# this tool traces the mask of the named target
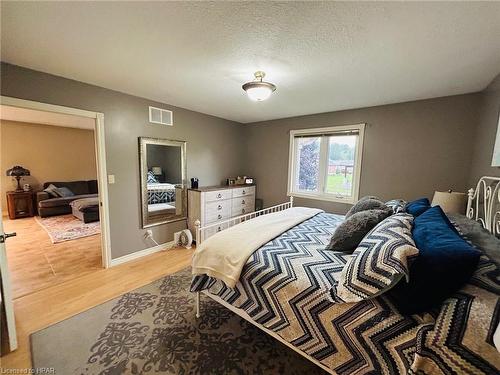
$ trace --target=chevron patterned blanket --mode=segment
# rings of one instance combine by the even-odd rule
[[[470,283],[446,301],[440,309],[422,314],[409,316],[401,315],[387,297],[383,296],[355,303],[340,303],[334,292],[341,272],[350,254],[324,250],[337,226],[344,220],[343,216],[321,213],[286,232],[255,251],[245,265],[238,284],[232,289],[225,286],[223,282],[204,275],[194,276],[191,291],[207,290],[247,313],[258,323],[275,332],[288,342],[339,374],[399,374],[412,373],[435,374],[498,374],[500,370],[500,355],[493,344],[493,334],[500,320],[500,271],[486,256],[482,257],[477,271]]]
[[[164,203],[175,202],[175,198],[176,190],[175,185],[167,183],[153,183],[151,184],[147,184],[148,200],[148,204],[153,204]]]

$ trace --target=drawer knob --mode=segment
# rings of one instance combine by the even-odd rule
[[[218,210],[221,210],[222,208],[222,206],[220,205],[218,205]]]
[[[243,207],[242,212],[243,213],[245,213],[245,209]]]
[[[222,230],[220,226],[219,226],[217,230],[219,232]]]
[[[242,200],[242,204],[244,205],[245,204],[245,200]]]
[[[222,196],[221,192],[220,194],[219,192],[217,195],[217,198],[221,198]]]
[[[218,216],[218,219],[222,219],[222,215],[220,213]]]
[[[242,193],[245,194],[245,190],[243,190]]]

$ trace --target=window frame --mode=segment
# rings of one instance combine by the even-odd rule
[[[288,177],[287,196],[350,204],[356,203],[359,198],[360,178],[361,174],[363,147],[364,139],[365,123],[356,124],[306,129],[290,130],[289,147]],[[320,160],[319,171],[318,192],[308,192],[294,191],[294,187],[295,175],[297,170],[296,149],[295,137],[299,135],[302,136],[310,136],[321,135],[327,133],[332,133],[332,135],[344,133],[350,131],[358,131],[358,137],[356,146],[354,170],[353,171],[353,182],[352,195],[348,197],[344,197],[331,193],[327,193],[325,190],[326,181],[328,174],[325,164],[328,158],[328,137],[322,137],[320,143]]]

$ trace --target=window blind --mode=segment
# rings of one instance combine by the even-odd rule
[[[345,136],[352,135],[359,135],[359,131],[357,130],[350,130],[348,131],[337,131],[317,133],[312,133],[296,134],[295,133],[294,138],[308,138],[327,137],[339,135],[347,135]]]

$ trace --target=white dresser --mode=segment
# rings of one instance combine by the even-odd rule
[[[253,212],[255,209],[255,186],[251,185],[235,185],[231,186],[200,187],[199,189],[188,189],[188,227],[195,237],[196,232],[195,223],[199,219],[202,227],[224,221],[230,218]],[[206,239],[217,232],[227,228],[227,224],[222,224],[206,230],[202,239]]]

